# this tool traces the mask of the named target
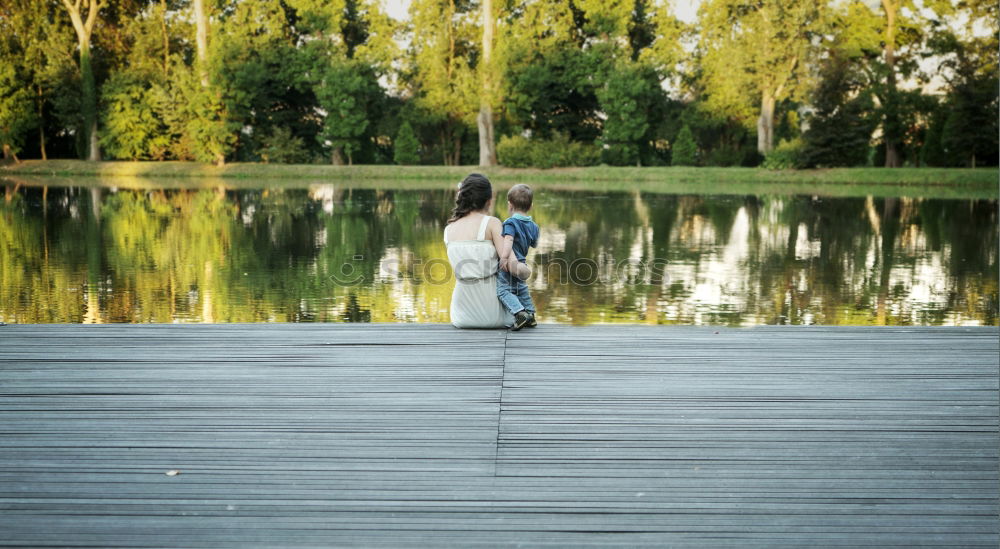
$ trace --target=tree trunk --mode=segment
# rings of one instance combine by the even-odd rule
[[[78,39],[82,85],[84,125],[83,130],[88,140],[88,160],[97,162],[101,159],[98,140],[96,86],[92,69],[90,56],[91,52],[90,41],[93,29],[98,13],[102,6],[97,0],[88,0],[86,5],[88,10],[86,20],[84,20],[80,11],[80,1],[74,4],[67,0],[63,0],[63,4],[68,12]]]
[[[495,148],[494,129],[491,105],[486,104],[482,104],[477,119],[479,134],[479,162],[480,166],[495,166],[497,162]]]
[[[491,59],[494,38],[495,24],[492,0],[483,0],[481,8],[482,12],[482,56],[479,66],[482,84],[480,109],[477,119],[479,138],[479,165],[484,166],[495,166],[497,162],[496,157],[493,118],[491,103],[493,99],[493,77]]]
[[[167,76],[169,71],[169,37],[166,18],[167,18],[167,5],[166,0],[161,0],[163,12],[161,20],[161,31],[163,36],[164,50],[163,71],[165,76]]]
[[[89,39],[80,44],[80,59],[83,88],[84,131],[86,132],[88,141],[88,161],[101,161],[98,138],[96,85],[90,59],[90,48]]]
[[[41,86],[37,86],[38,116],[39,114],[39,137],[40,155],[42,160],[47,160],[44,126],[44,113],[43,109],[44,105],[44,100]]]
[[[886,14],[885,59],[887,67],[887,84],[886,103],[883,107],[885,114],[883,125],[883,137],[885,145],[885,167],[899,167],[901,163],[898,150],[898,143],[900,139],[900,123],[897,110],[898,102],[895,69],[895,44],[896,18],[899,2],[892,0],[882,0],[882,4]]]
[[[196,27],[196,48],[198,69],[202,86],[206,88],[209,84],[207,66],[208,28],[208,20],[204,8],[204,0],[194,0],[194,12]]]
[[[774,97],[770,92],[765,92],[762,96],[761,105],[761,109],[757,124],[758,138],[758,151],[761,155],[765,155],[773,149],[773,135],[775,106],[776,102]]]
[[[332,154],[331,160],[332,164],[336,166],[340,166],[344,165],[344,158],[343,151],[342,147],[334,147]]]
[[[198,70],[201,85],[204,89],[209,87],[209,75],[207,63],[207,57],[209,22],[204,7],[204,0],[193,0],[196,29],[196,52],[197,58],[196,63]],[[221,166],[225,164],[225,156],[221,153],[216,153],[214,165]]]

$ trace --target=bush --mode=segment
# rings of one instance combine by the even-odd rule
[[[497,145],[497,154],[499,163],[505,166],[512,167],[528,167],[532,165],[531,150],[532,152],[532,143],[526,137],[514,135],[516,136],[502,136]]]
[[[639,151],[639,147],[630,143],[615,143],[608,144],[603,148],[601,157],[604,163],[614,166],[634,166],[638,164],[640,156]]]
[[[743,149],[726,146],[720,146],[710,151],[706,156],[705,164],[708,166],[722,167],[739,166],[743,163],[745,152]]]
[[[766,155],[761,167],[771,170],[796,169],[802,167],[802,154],[804,146],[801,139],[797,138],[792,140],[783,140]]]
[[[941,167],[946,167],[950,165],[949,159],[942,146],[942,141],[944,121],[942,116],[938,115],[933,117],[926,131],[923,144],[921,148],[920,156],[923,164],[928,166]]]
[[[271,134],[261,138],[261,147],[258,153],[264,163],[274,163],[295,164],[306,163],[308,155],[302,138],[293,136],[288,128],[278,127]]]
[[[674,166],[695,166],[697,163],[697,145],[694,139],[691,131],[688,125],[684,125],[678,134],[672,149],[672,160],[671,164]]]
[[[116,72],[102,85],[102,102],[100,143],[106,154],[113,158],[130,160],[149,159],[163,159],[170,142],[165,126],[158,118],[147,84],[140,77],[124,72]]]
[[[415,165],[420,163],[419,150],[419,145],[411,125],[405,121],[400,127],[394,142],[394,160],[397,165]]]
[[[501,138],[497,146],[498,161],[505,166],[519,168],[528,167],[545,168],[579,166],[591,166],[600,163],[601,150],[594,145],[570,141],[567,135],[557,133],[551,140],[529,139],[522,136],[506,136]]]

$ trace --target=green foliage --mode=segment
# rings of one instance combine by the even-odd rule
[[[307,135],[309,144],[315,144],[315,134],[319,129],[314,117],[303,117],[309,103],[314,103],[307,76],[312,48],[296,48],[292,40],[292,30],[280,0],[260,0],[253,2],[239,2],[212,28],[208,65],[210,85],[215,91],[215,100],[221,104],[206,114],[210,120],[213,112],[225,113],[225,121],[234,128],[235,158],[242,160],[258,159],[259,137],[271,135],[276,127],[292,128],[297,135]]]
[[[568,135],[557,133],[550,139],[529,139],[522,136],[505,136],[501,138],[497,146],[498,161],[504,166],[518,168],[530,167],[541,168],[547,168],[577,166],[593,166],[599,162],[601,154],[600,149],[593,145],[570,141]]]
[[[961,74],[953,82],[953,88],[945,108],[946,116],[940,135],[941,147],[948,156],[954,160],[954,164],[969,167],[980,165],[997,163],[998,145],[998,110],[1000,106],[998,99],[998,78],[996,74]]]
[[[20,86],[16,71],[16,66],[12,61],[11,57],[0,52],[0,145],[3,149],[5,155],[9,153],[16,155],[22,148],[28,131],[38,123],[29,89]]]
[[[684,125],[678,134],[672,148],[671,164],[674,166],[693,166],[697,165],[698,148],[691,131],[689,125]]]
[[[800,138],[791,140],[783,140],[766,155],[761,166],[769,170],[783,170],[801,168],[802,164],[803,144]]]
[[[155,105],[151,91],[135,74],[128,72],[116,72],[101,87],[101,93],[104,105],[102,110],[101,123],[103,130],[100,137],[101,145],[106,153],[114,158],[131,160],[146,159],[156,159],[161,160],[166,156],[170,141],[166,128],[155,112]]]
[[[740,0],[706,0],[699,8],[699,49],[703,52],[700,60],[699,87],[706,97],[706,106],[715,114],[740,121],[749,128],[755,124],[760,113],[762,98],[767,96],[779,103],[784,99],[802,97],[810,85],[807,76],[812,61],[818,53],[816,46],[828,24],[819,3],[770,0],[751,2]]]
[[[593,141],[601,137],[601,123],[598,114],[601,108],[597,93],[603,82],[611,83],[607,76],[612,69],[614,50],[609,46],[603,44],[584,50],[563,44],[542,57],[536,57],[530,50],[522,53],[526,56],[512,61],[505,78],[508,83],[507,107],[514,122],[522,127],[531,131],[532,135],[546,138],[556,132],[568,134],[574,141]]]
[[[821,73],[821,80],[811,99],[815,111],[808,119],[809,128],[803,136],[802,165],[808,167],[862,166],[866,164],[872,134],[878,122],[870,93],[863,91],[864,81],[847,60],[835,57],[826,62]]]
[[[943,128],[947,114],[945,111],[940,111],[933,116],[926,131],[920,153],[921,163],[926,166],[941,167],[951,166],[951,164],[942,144]]]
[[[194,159],[203,162],[218,162],[228,156],[235,150],[236,140],[236,133],[239,129],[239,124],[229,115],[225,105],[220,99],[220,94],[215,86],[201,87],[192,73],[184,90],[187,101],[188,114],[184,127],[184,138],[190,145],[190,151]]]
[[[420,163],[419,148],[419,143],[415,135],[412,127],[408,121],[404,121],[399,130],[394,141],[394,160],[397,165],[415,165]]]
[[[68,14],[75,8],[57,1],[7,0],[0,11],[0,136],[9,149],[40,157],[45,146],[53,156],[86,155],[91,124],[98,122],[100,144],[112,158],[268,161],[416,162],[400,122],[408,120],[420,162],[454,165],[477,162],[476,117],[481,103],[493,105],[497,135],[532,135],[532,140],[507,139],[509,162],[546,166],[591,162],[594,150],[607,165],[665,164],[685,124],[695,147],[675,161],[711,166],[749,165],[757,162],[755,134],[762,105],[774,104],[772,141],[799,137],[798,112],[806,113],[802,163],[812,166],[859,165],[888,142],[907,164],[978,165],[997,163],[997,6],[984,0],[815,3],[786,0],[703,0],[695,23],[682,23],[665,0],[520,0],[493,3],[497,25],[491,61],[484,64],[481,3],[444,0],[412,0],[407,22],[390,19],[377,0],[206,0],[209,25],[208,62],[197,62],[190,2],[133,1],[103,4],[90,40],[79,41]],[[564,159],[547,144],[560,141],[582,150],[580,162]],[[939,100],[922,94],[918,85],[931,79],[946,83]],[[878,149],[868,147],[872,134],[886,136]],[[897,15],[891,29],[886,8]]]
[[[323,145],[343,152],[352,164],[353,154],[361,149],[361,139],[367,132],[377,99],[383,93],[373,73],[362,64],[344,62],[331,64],[325,71],[319,82],[314,85],[314,91],[319,105],[326,113],[321,130],[317,137]]]
[[[705,157],[705,166],[723,167],[738,166],[743,163],[747,152],[745,149],[735,148],[724,146],[719,146],[708,151]]]
[[[289,128],[274,128],[270,134],[263,137],[260,141],[259,155],[264,163],[273,163],[296,164],[308,162],[308,151],[305,147],[303,139],[293,135]]]
[[[480,105],[474,64],[478,50],[478,34],[473,24],[475,4],[445,0],[414,0],[410,5],[410,13],[413,26],[411,64],[408,70],[412,76],[411,87],[416,105],[427,114],[427,122],[434,124],[442,159],[445,164],[453,165],[461,163],[464,136],[468,127],[473,124]]]
[[[658,118],[658,109],[664,102],[664,94],[659,85],[659,78],[651,67],[638,64],[622,64],[610,74],[606,84],[596,91],[600,106],[606,116],[602,135],[600,140],[604,147],[604,161],[611,165],[635,165],[640,163],[640,150],[652,140],[652,127],[649,121]]]

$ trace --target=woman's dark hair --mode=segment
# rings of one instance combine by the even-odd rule
[[[493,195],[492,185],[486,176],[478,173],[473,173],[465,177],[459,186],[458,192],[455,199],[455,206],[448,221],[449,224],[462,218],[471,212],[483,209]]]

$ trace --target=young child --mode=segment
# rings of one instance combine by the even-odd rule
[[[508,311],[514,315],[515,321],[512,330],[519,330],[523,327],[533,327],[537,325],[535,318],[535,309],[526,284],[516,273],[526,271],[525,267],[519,267],[518,263],[525,263],[528,247],[536,247],[540,229],[527,214],[532,205],[533,194],[531,188],[523,184],[517,184],[509,190],[507,196],[510,217],[503,222],[502,234],[504,238],[504,247],[499,253],[501,265],[506,265],[499,272],[497,288],[498,297]]]

